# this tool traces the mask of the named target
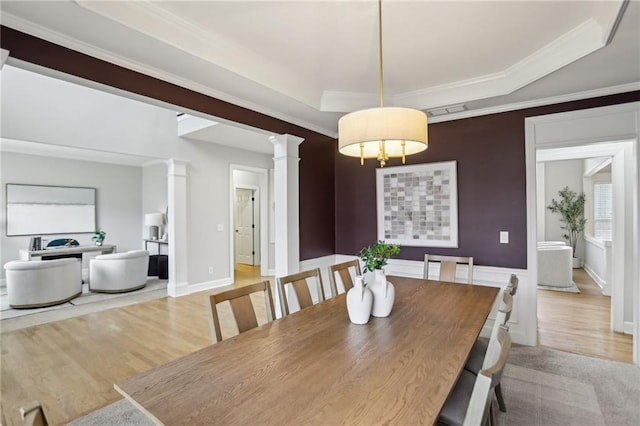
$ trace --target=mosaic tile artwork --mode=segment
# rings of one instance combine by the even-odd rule
[[[388,241],[400,241],[411,244],[412,240],[417,246],[420,242],[435,246],[450,244],[454,238],[457,245],[457,210],[457,203],[453,203],[455,190],[455,168],[445,167],[426,167],[422,169],[410,168],[405,171],[400,167],[390,173],[382,175],[382,215],[384,220],[381,237]]]

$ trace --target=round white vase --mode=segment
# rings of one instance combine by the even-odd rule
[[[354,285],[347,293],[346,301],[347,305],[347,309],[350,321],[355,324],[366,324],[369,320],[373,303],[373,296],[370,290],[364,286],[363,276],[355,276]]]
[[[370,289],[373,295],[373,305],[371,315],[375,317],[388,317],[392,309],[395,297],[395,289],[392,283],[387,282],[385,272],[381,269],[374,271],[374,279],[372,283],[369,283],[367,287]]]

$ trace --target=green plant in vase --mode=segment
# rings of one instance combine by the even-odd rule
[[[100,228],[97,228],[92,238],[96,245],[101,246],[106,236],[106,232]]]
[[[380,240],[373,244],[364,248],[357,254],[364,263],[364,267],[363,272],[373,271],[382,269],[387,263],[388,259],[400,253],[400,246],[396,244],[390,244]]]

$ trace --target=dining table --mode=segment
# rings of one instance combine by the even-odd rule
[[[357,325],[349,322],[345,293],[184,356],[114,385],[115,389],[158,424],[175,425],[234,425],[322,425],[433,424],[455,383],[498,295],[499,287],[455,283],[395,276],[386,276],[395,289],[395,301],[390,316],[381,318],[371,317],[367,324]]]

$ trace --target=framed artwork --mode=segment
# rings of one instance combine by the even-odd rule
[[[391,243],[407,246],[441,247],[458,247],[457,170],[457,161],[382,168],[376,170],[377,215],[378,239]]]

